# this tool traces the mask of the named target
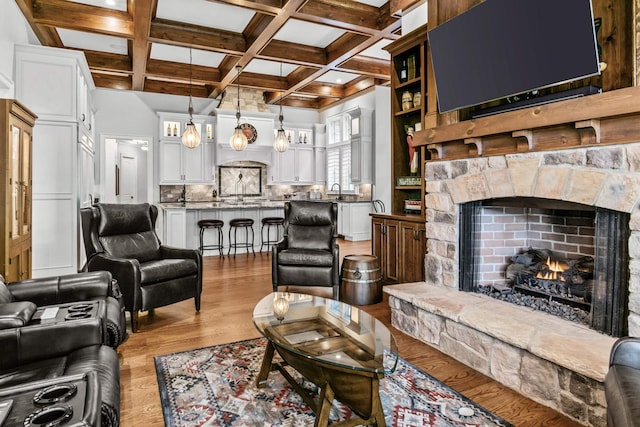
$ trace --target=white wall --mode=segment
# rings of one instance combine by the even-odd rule
[[[9,1],[5,0],[0,2],[0,57],[3,59],[0,62],[0,98],[15,98],[14,83],[14,44],[40,44],[37,40],[26,20],[23,16],[15,1]]]
[[[96,89],[93,94],[93,102],[96,113],[96,129],[97,141],[101,140],[100,135],[116,136],[129,139],[136,138],[152,140],[147,155],[149,160],[147,164],[152,173],[147,173],[147,168],[138,169],[152,178],[144,194],[151,192],[151,201],[159,200],[158,174],[157,176],[158,164],[153,162],[154,153],[159,152],[157,147],[159,131],[158,116],[148,105],[139,98],[135,92],[129,91],[105,89]],[[105,159],[113,157],[107,155],[108,148],[98,144],[97,150],[100,161],[99,170],[100,179],[98,183],[99,194],[109,194],[108,189],[104,187],[107,180],[107,169],[114,166]]]

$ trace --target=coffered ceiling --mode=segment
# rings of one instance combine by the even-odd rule
[[[38,38],[43,45],[84,51],[95,83],[97,87],[188,96],[190,88],[194,97],[221,99],[227,86],[236,84],[237,66],[241,66],[240,85],[263,91],[266,103],[311,108],[322,108],[376,85],[389,83],[390,57],[382,48],[400,36],[400,19],[396,10],[419,1],[414,0],[118,0],[15,0]]]

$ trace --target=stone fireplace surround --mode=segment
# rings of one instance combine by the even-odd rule
[[[426,282],[385,286],[392,312],[392,323],[399,329],[429,344],[524,395],[553,408],[586,425],[606,426],[605,401],[602,382],[607,371],[609,352],[615,339],[582,326],[542,313],[516,306],[481,295],[458,292],[458,221],[459,205],[471,201],[508,197],[529,197],[568,201],[630,213],[629,266],[630,270],[628,327],[630,336],[640,336],[640,217],[638,209],[640,198],[640,143],[600,146],[592,145],[564,150],[522,153],[467,159],[427,162],[425,174],[426,186],[425,190],[427,254],[425,258]]]

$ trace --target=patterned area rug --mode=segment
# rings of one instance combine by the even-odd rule
[[[259,372],[266,343],[266,338],[261,338],[154,357],[166,427],[187,426],[253,426],[275,426],[302,427],[313,426],[315,415],[278,371],[270,372],[266,388],[256,388],[254,378]],[[395,427],[468,427],[513,426],[399,357],[397,368],[394,373],[382,379],[380,383],[380,394],[387,425]],[[331,423],[351,418],[353,412],[335,400],[329,417]],[[292,374],[317,400],[318,388],[291,369]]]

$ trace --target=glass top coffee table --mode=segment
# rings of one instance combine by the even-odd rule
[[[331,405],[334,398],[351,408],[357,416],[338,425],[345,426],[376,423],[378,427],[386,425],[379,395],[379,380],[395,370],[398,357],[396,342],[388,328],[374,317],[356,307],[334,300],[310,295],[280,292],[275,292],[263,298],[256,306],[253,313],[253,320],[256,327],[268,340],[260,373],[257,378],[257,387],[264,387],[269,373],[278,369],[316,414],[315,426],[328,426]],[[320,387],[320,396],[317,405],[305,389],[300,386],[286,369],[285,365],[291,366],[306,378]],[[276,349],[283,362],[274,362],[273,357]]]

